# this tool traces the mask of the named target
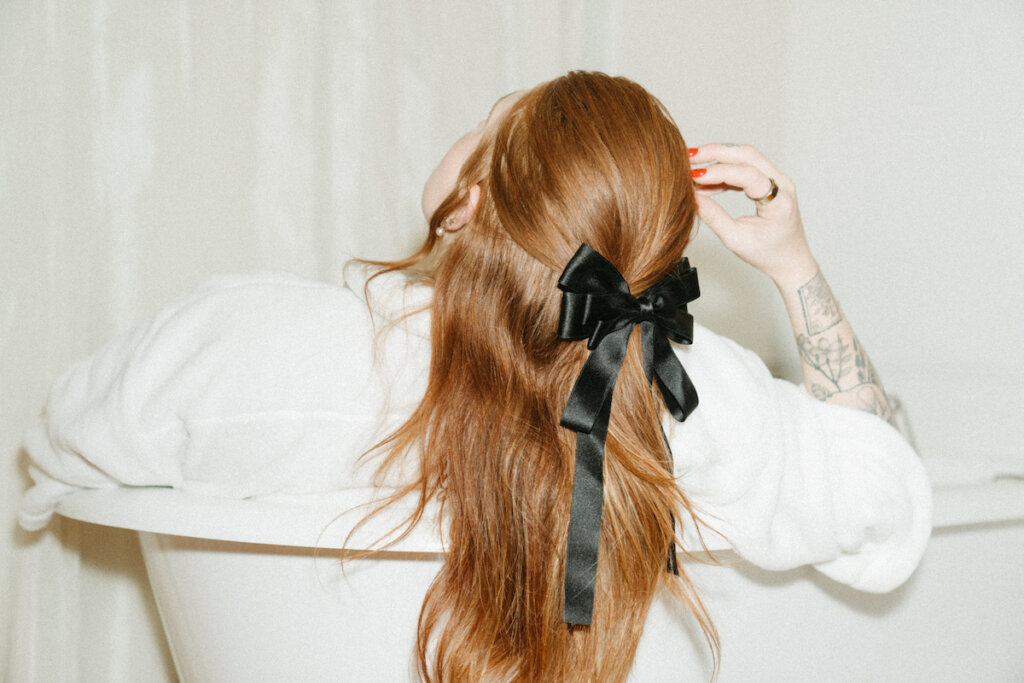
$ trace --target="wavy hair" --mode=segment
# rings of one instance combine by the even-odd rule
[[[638,331],[632,335],[615,390],[605,453],[604,509],[592,625],[570,627],[562,622],[565,553],[574,467],[575,433],[558,425],[567,397],[587,355],[585,343],[560,341],[556,334],[560,303],[557,277],[581,243],[589,243],[619,270],[635,294],[658,281],[680,260],[695,221],[696,205],[685,142],[664,107],[638,84],[598,73],[573,72],[527,91],[487,133],[463,165],[455,187],[430,218],[428,235],[420,250],[405,260],[377,263],[382,271],[417,270],[433,284],[429,381],[423,400],[404,424],[370,451],[383,454],[378,473],[382,477],[408,456],[418,459],[417,476],[384,501],[384,506],[410,494],[419,498],[408,528],[417,522],[430,501],[440,502],[449,542],[444,564],[427,593],[418,623],[417,666],[424,681],[615,681],[627,678],[651,601],[662,584],[697,618],[718,667],[718,636],[697,593],[681,566],[679,577],[665,571],[665,553],[675,537],[672,515],[699,521],[668,467],[659,421],[665,405],[644,377]],[[467,199],[474,184],[482,190],[474,218],[439,249],[435,228]]]

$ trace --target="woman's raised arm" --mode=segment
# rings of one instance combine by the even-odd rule
[[[810,250],[805,236],[793,183],[757,150],[749,145],[709,144],[690,152],[693,165],[706,165],[691,172],[697,186],[700,217],[732,252],[773,279],[783,298],[797,343],[806,388],[818,399],[871,412],[894,425],[893,411],[879,377],[832,292]],[[755,204],[757,214],[733,218],[710,196],[728,190],[743,191]]]

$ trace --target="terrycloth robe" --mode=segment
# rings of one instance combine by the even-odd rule
[[[34,485],[23,498],[19,519],[26,528],[41,528],[61,503],[88,489],[111,492],[131,487],[162,487],[188,495],[189,500],[264,502],[282,508],[328,502],[348,508],[384,494],[409,472],[394,472],[390,481],[372,482],[373,460],[359,461],[366,449],[405,419],[424,394],[430,357],[430,286],[407,283],[400,273],[379,277],[365,294],[366,269],[349,268],[345,288],[282,274],[255,273],[219,277],[166,307],[151,320],[70,368],[53,386],[44,417],[26,435]],[[673,347],[697,388],[701,404],[684,424],[665,418],[678,482],[706,522],[721,534],[708,537],[713,548],[728,544],[754,565],[779,570],[810,564],[833,579],[866,591],[887,591],[901,584],[917,567],[931,530],[931,488],[918,456],[895,429],[873,415],[817,401],[802,388],[772,377],[757,355],[698,325],[692,345]],[[444,522],[428,515],[403,549],[438,550],[444,545]],[[370,523],[365,537],[385,535],[395,520],[393,516]],[[175,531],[173,519],[161,528]]]

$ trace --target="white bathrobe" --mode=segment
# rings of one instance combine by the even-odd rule
[[[397,482],[372,482],[374,460],[358,461],[370,445],[402,422],[424,394],[429,363],[429,286],[407,285],[403,275],[389,274],[373,281],[364,299],[365,268],[351,267],[346,288],[282,274],[243,274],[217,278],[165,308],[155,318],[70,368],[54,385],[44,417],[26,435],[34,485],[23,498],[19,519],[25,528],[41,528],[61,505],[85,493],[95,499],[134,487],[166,487],[191,501],[269,503],[278,511],[311,503],[350,507],[379,495]],[[679,483],[702,516],[721,536],[710,534],[712,547],[726,542],[753,565],[780,570],[810,564],[833,579],[866,591],[888,591],[905,581],[918,564],[930,533],[931,493],[921,461],[896,430],[873,415],[817,401],[798,386],[772,378],[757,355],[697,325],[692,346],[674,347],[699,393],[700,405],[684,424],[665,417]],[[431,551],[444,548],[443,522],[428,517],[402,549]],[[385,534],[396,517],[374,521],[364,531],[369,538]],[[160,529],[189,535],[172,520]]]

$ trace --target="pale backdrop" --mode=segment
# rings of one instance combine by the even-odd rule
[[[797,181],[812,246],[890,389],[902,399],[923,457],[1020,453],[1024,276],[1018,263],[1024,225],[1024,5],[1010,0],[913,2],[792,0],[713,3],[621,0],[541,2],[338,2],[70,0],[66,1],[0,1],[0,543],[0,657],[12,682],[174,680],[133,534],[59,520],[37,535],[17,531],[11,520],[26,478],[19,439],[59,371],[213,272],[273,267],[335,282],[348,254],[386,258],[407,252],[424,232],[418,208],[421,183],[449,143],[479,120],[498,96],[577,67],[631,76],[665,101],[691,145],[715,141],[754,142]],[[690,253],[701,274],[704,296],[692,309],[700,321],[757,349],[777,374],[794,377],[797,362],[780,307],[767,281],[724,252],[705,227]]]

